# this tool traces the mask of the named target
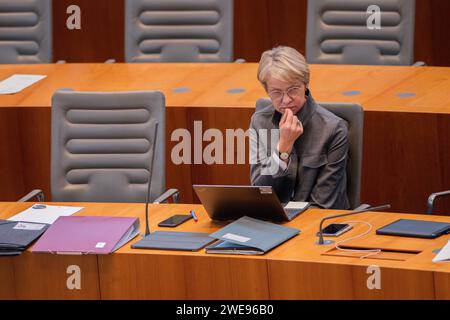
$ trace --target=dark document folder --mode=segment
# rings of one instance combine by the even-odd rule
[[[170,250],[193,251],[197,251],[214,241],[214,239],[210,237],[208,233],[187,232],[165,231],[155,231],[131,246],[132,248],[137,249],[149,249]]]
[[[21,222],[5,220],[0,220],[0,256],[4,256],[19,255],[35,240],[45,232],[49,226],[48,224],[25,222]]]
[[[284,242],[299,234],[300,230],[295,228],[285,227],[272,223],[245,216],[232,223],[212,234],[210,236],[220,240],[206,248],[207,253],[249,254],[263,254],[278,246]]]
[[[381,228],[376,231],[376,234],[381,235],[403,236],[406,237],[433,238],[435,238],[447,233],[450,231],[450,223],[439,222],[433,221],[415,220],[407,219],[400,219]]]

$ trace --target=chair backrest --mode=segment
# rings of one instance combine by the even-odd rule
[[[130,62],[230,62],[233,58],[233,0],[126,0],[125,5],[125,61]]]
[[[361,174],[363,151],[363,138],[364,116],[364,112],[361,106],[357,104],[345,103],[318,103],[323,107],[337,116],[345,120],[348,128],[348,133],[349,145],[348,158],[346,170],[347,176],[347,194],[351,208],[357,208],[360,204]],[[262,98],[257,101],[256,106],[256,110],[266,107],[272,103],[270,99]]]
[[[161,92],[155,91],[127,92],[77,92],[69,90],[59,90],[52,96],[51,188],[53,201],[142,202],[146,199],[150,165],[152,153],[155,152],[151,185],[150,202],[165,191],[165,97]],[[153,150],[155,123],[159,123],[155,150]]]
[[[52,4],[51,0],[0,0],[0,63],[50,63],[52,60],[52,18],[51,10]]]
[[[411,65],[413,61],[414,39],[415,0],[308,0],[306,48],[306,58],[309,63],[330,64],[354,64],[377,65]],[[366,11],[372,4],[380,7],[381,19],[381,29],[369,29],[367,23],[371,14]]]

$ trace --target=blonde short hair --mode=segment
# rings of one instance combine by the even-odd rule
[[[262,54],[259,64],[258,71],[258,79],[267,90],[266,83],[269,77],[272,77],[282,81],[293,82],[302,81],[308,87],[310,76],[310,72],[309,67],[303,55],[293,48],[285,46],[279,46],[266,51]]]

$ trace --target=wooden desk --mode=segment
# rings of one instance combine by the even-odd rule
[[[165,93],[167,107],[166,158],[170,159],[170,152],[177,143],[170,141],[171,133],[178,128],[186,128],[193,134],[193,121],[202,121],[203,132],[209,128],[217,128],[223,132],[227,129],[247,128],[257,99],[266,95],[256,79],[257,63],[235,64],[120,64],[84,64],[0,66],[0,80],[14,73],[27,73],[46,74],[47,78],[18,94],[0,97],[0,180],[5,182],[0,188],[0,200],[15,200],[33,188],[43,188],[49,196],[50,184],[50,113],[51,97],[54,91],[60,88],[95,91],[134,90],[158,89]],[[362,201],[370,203],[391,203],[394,211],[411,212],[424,212],[426,200],[429,193],[450,188],[450,97],[450,68],[434,67],[387,67],[328,65],[311,65],[311,89],[316,100],[326,102],[354,102],[362,104],[365,110],[365,123],[362,192]],[[169,161],[166,170],[168,187],[176,187],[182,191],[182,201],[187,202],[197,201],[191,187],[193,183],[214,184],[249,184],[249,166],[236,164],[194,165],[175,165]],[[443,213],[450,211],[450,200],[444,200],[439,207]]]
[[[7,299],[180,299],[450,299],[450,263],[432,263],[432,250],[442,247],[450,238],[450,234],[433,240],[382,236],[375,235],[375,229],[402,217],[450,222],[450,217],[438,216],[410,215],[391,213],[366,213],[336,220],[338,222],[353,220],[362,220],[372,223],[373,229],[368,236],[345,244],[355,248],[381,248],[383,253],[364,259],[360,259],[361,254],[335,252],[332,245],[320,246],[315,245],[317,228],[320,219],[337,211],[311,209],[285,225],[301,229],[301,234],[262,256],[217,255],[195,252],[131,249],[130,245],[140,239],[136,238],[112,255],[65,256],[33,253],[29,250],[20,256],[0,260],[0,298]],[[195,209],[199,216],[199,222],[189,221],[178,227],[176,231],[189,231],[212,232],[222,227],[223,223],[211,222],[200,205],[150,205],[150,230],[158,230],[157,223],[170,215]],[[143,208],[142,204],[67,203],[66,205],[83,205],[85,209],[76,214],[84,215],[132,216],[140,218],[142,232],[144,231]],[[81,269],[81,290],[68,290],[66,286],[68,276],[66,272],[68,265],[78,265]],[[0,203],[0,218],[6,218],[27,208],[32,203]],[[380,268],[381,289],[367,289],[368,266],[376,266]],[[356,223],[355,228],[338,239],[343,239],[359,234],[367,229],[366,225]]]

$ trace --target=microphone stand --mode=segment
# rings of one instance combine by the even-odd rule
[[[152,151],[151,162],[149,166],[149,176],[147,193],[146,197],[145,210],[145,220],[146,226],[145,231],[144,238],[149,235],[150,235],[149,225],[148,216],[148,207],[150,196],[151,181],[152,181],[153,166],[156,149],[156,143],[158,131],[158,127],[159,123],[157,121],[155,124],[155,129],[153,143],[153,147]]]
[[[334,243],[334,241],[332,240],[324,240],[323,235],[323,223],[327,220],[356,214],[371,211],[377,211],[381,210],[388,209],[391,207],[389,204],[373,207],[362,206],[362,208],[361,209],[357,209],[351,212],[346,213],[327,217],[323,218],[320,223],[318,235],[319,235],[319,240],[315,243],[318,245],[326,245]]]

